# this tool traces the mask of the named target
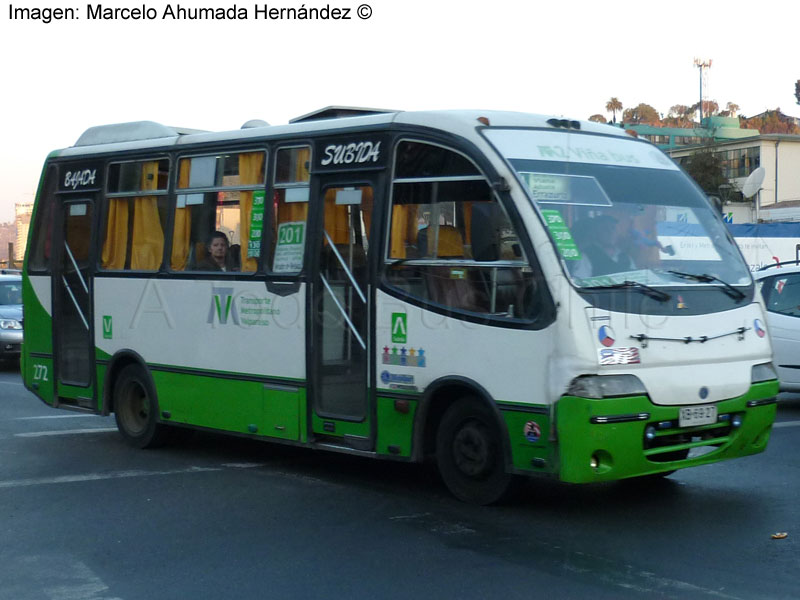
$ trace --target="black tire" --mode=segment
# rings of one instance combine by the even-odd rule
[[[465,502],[483,505],[492,504],[504,498],[510,489],[513,476],[506,472],[502,441],[502,433],[496,417],[489,407],[475,397],[466,397],[454,403],[447,409],[438,427],[436,442],[436,456],[438,469],[445,484],[454,496]]]
[[[118,376],[113,393],[115,418],[119,432],[128,444],[137,448],[150,448],[160,446],[165,442],[167,434],[166,427],[158,422],[158,405],[155,392],[150,381],[142,367],[134,364],[124,367]]]

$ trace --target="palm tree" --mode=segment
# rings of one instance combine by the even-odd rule
[[[623,107],[622,103],[615,97],[613,97],[606,103],[605,108],[608,112],[612,112],[612,122],[616,123],[616,111],[622,111]]]

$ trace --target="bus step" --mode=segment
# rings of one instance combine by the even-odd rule
[[[335,451],[366,456],[374,456],[375,454],[369,439],[356,436],[344,436],[344,438],[324,436],[318,436],[314,446],[320,448]]]

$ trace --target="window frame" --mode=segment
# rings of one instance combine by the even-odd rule
[[[251,147],[238,144],[234,146],[214,146],[207,149],[197,148],[182,152],[175,152],[173,156],[175,167],[172,171],[170,179],[170,200],[168,208],[168,242],[165,246],[165,256],[162,268],[171,276],[194,279],[204,279],[222,277],[226,279],[249,278],[263,272],[262,264],[264,253],[265,234],[268,230],[266,211],[260,251],[256,259],[256,269],[252,271],[213,271],[188,269],[180,270],[172,269],[170,258],[174,241],[175,214],[177,209],[178,197],[182,195],[215,193],[228,191],[249,192],[264,191],[266,206],[270,197],[269,179],[270,175],[271,156],[274,152],[267,139]],[[180,170],[181,160],[214,156],[246,154],[260,152],[264,153],[263,181],[259,184],[253,184],[230,186],[179,187]]]
[[[268,280],[284,281],[288,279],[297,279],[305,275],[308,271],[309,251],[308,245],[309,227],[311,216],[311,196],[313,175],[314,145],[312,138],[301,141],[295,139],[276,144],[272,148],[271,168],[267,177],[267,192],[268,214],[264,227],[267,234],[262,238],[261,267]],[[278,190],[301,189],[308,189],[308,197],[305,203],[307,207],[305,221],[305,229],[303,245],[303,263],[300,271],[282,272],[273,270],[274,253],[277,247],[277,238],[278,224],[273,207],[275,194]],[[308,182],[296,181],[285,183],[278,183],[276,179],[278,170],[278,158],[281,152],[293,149],[308,149],[309,153],[308,164]]]
[[[378,286],[384,292],[405,302],[445,316],[474,323],[512,329],[541,330],[555,321],[555,306],[528,232],[512,198],[508,187],[496,172],[485,154],[476,148],[472,155],[452,142],[413,133],[403,133],[393,140],[388,182],[388,190],[382,222],[383,235],[378,277]],[[500,205],[515,232],[524,257],[518,265],[516,261],[477,261],[473,259],[393,259],[389,256],[391,249],[391,225],[394,202],[394,184],[398,181],[409,183],[413,181],[429,182],[439,179],[453,181],[475,180],[484,181],[488,187],[492,198]],[[409,265],[456,266],[475,266],[479,267],[504,266],[525,268],[529,269],[536,288],[534,292],[540,306],[530,317],[513,317],[475,312],[437,303],[397,287],[389,279],[391,266],[399,261]],[[457,154],[467,160],[477,170],[477,175],[402,178],[395,180],[398,148],[404,141],[432,145]]]
[[[171,246],[172,238],[172,232],[170,228],[172,220],[172,210],[170,204],[170,200],[172,193],[172,185],[174,157],[168,150],[148,150],[150,154],[138,154],[128,157],[107,156],[103,160],[103,167],[104,179],[99,195],[97,212],[97,237],[93,245],[95,254],[93,265],[93,274],[153,274],[161,272],[164,268],[166,253]],[[145,196],[166,197],[166,207],[165,218],[162,224],[164,237],[161,261],[158,268],[152,270],[132,269],[107,269],[102,266],[102,257],[107,231],[110,200],[137,198]],[[165,189],[149,190],[139,190],[131,192],[109,192],[111,170],[114,165],[151,162],[159,162],[163,160],[167,160],[167,185]],[[126,262],[130,259],[126,252]]]
[[[786,279],[788,284],[791,279],[795,280],[794,285],[800,285],[800,272],[795,272],[784,274],[776,273],[762,280],[761,289],[761,293],[764,300],[764,305],[767,312],[771,314],[791,318],[800,319],[800,313],[796,314],[788,314],[784,312],[780,312],[772,309],[770,303],[775,291],[775,283],[780,279]]]

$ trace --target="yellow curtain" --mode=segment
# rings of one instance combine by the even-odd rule
[[[310,175],[308,165],[310,162],[310,147],[306,147],[298,150],[297,155],[297,159],[295,173],[295,182],[306,182],[310,181]]]
[[[288,203],[284,202],[282,196],[278,203],[276,224],[287,222],[302,221],[306,221],[308,203],[304,202]]]
[[[121,270],[125,268],[128,230],[128,200],[124,198],[109,199],[108,215],[105,238],[101,256],[101,265],[103,269],[114,270]]]
[[[335,201],[337,189],[333,188],[326,192],[324,200],[324,223],[325,229],[335,244],[347,244],[349,241],[349,229],[347,205],[336,205]]]
[[[147,270],[156,271],[162,263],[164,236],[158,209],[157,196],[146,196],[134,198],[134,214],[131,255],[131,270]],[[141,190],[147,190],[157,189],[158,181],[158,161],[152,161],[142,164],[142,171]]]
[[[373,188],[368,186],[362,188],[363,195],[362,196],[361,210],[366,231],[368,237],[370,233],[373,204]]]
[[[191,224],[191,212],[190,207],[186,206],[181,208],[176,207],[170,263],[171,269],[177,271],[185,270],[190,248]],[[180,162],[178,188],[185,189],[189,187],[189,179],[190,175],[191,161],[183,158]]]
[[[409,206],[399,205],[392,206],[392,214],[390,244],[390,258],[401,259],[406,258],[406,247],[408,236]]]
[[[253,195],[253,191],[241,191],[240,196],[240,233],[241,271],[255,271],[257,267],[257,257],[247,257],[248,243],[250,235]],[[264,163],[264,152],[252,152],[250,153],[243,153],[239,155],[239,173],[241,185],[255,185],[263,183],[262,171]]]

